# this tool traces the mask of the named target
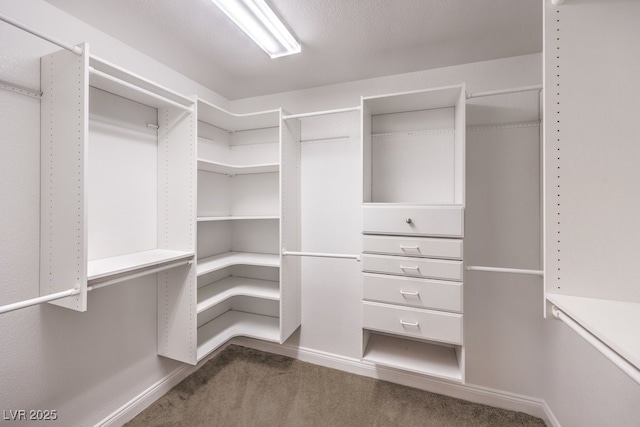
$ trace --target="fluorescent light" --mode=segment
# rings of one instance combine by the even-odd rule
[[[269,7],[264,0],[211,0],[219,8],[272,58],[276,58],[301,52],[301,46]]]

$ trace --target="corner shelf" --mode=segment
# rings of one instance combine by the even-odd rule
[[[221,269],[235,265],[246,265],[270,267],[276,268],[280,267],[280,255],[271,254],[235,252],[234,252],[229,252],[205,258],[197,260],[197,276],[201,276]]]
[[[193,252],[158,249],[143,251],[124,255],[94,260],[88,262],[87,273],[87,278],[90,282],[95,280],[130,272],[140,269],[154,266],[165,263],[193,257]]]
[[[238,311],[230,310],[198,328],[198,333],[197,360],[200,361],[207,355],[233,337],[242,336],[259,339],[272,342],[280,342],[280,319],[276,317],[272,317]]]
[[[222,221],[245,220],[278,220],[281,218],[276,215],[267,215],[261,216],[255,215],[257,216],[203,216],[197,218],[197,222],[203,222]]]
[[[198,159],[198,170],[215,173],[230,175],[258,174],[263,173],[272,173],[279,172],[280,168],[280,165],[276,163],[258,164],[250,165],[234,165],[202,159]]]
[[[280,301],[279,286],[279,282],[273,281],[231,276],[202,287],[198,289],[197,302],[197,313],[199,314],[227,299],[236,296],[246,296],[276,301]]]

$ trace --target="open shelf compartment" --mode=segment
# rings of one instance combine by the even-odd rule
[[[369,335],[363,355],[363,360],[376,364],[461,383],[464,379],[460,358],[461,347],[439,345],[430,342],[413,340],[365,331]]]
[[[259,339],[272,342],[280,342],[280,318],[230,310],[198,328],[197,360],[200,361],[207,355],[222,345],[230,339],[239,336]]]

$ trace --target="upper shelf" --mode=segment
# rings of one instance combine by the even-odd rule
[[[281,166],[276,163],[262,164],[243,166],[232,165],[223,163],[210,161],[202,159],[198,159],[198,170],[223,174],[230,175],[256,174],[263,173],[279,172]]]
[[[89,282],[107,277],[130,272],[140,269],[151,267],[165,263],[193,257],[194,253],[190,252],[160,249],[153,249],[124,255],[94,260],[88,262],[87,273],[87,278]]]
[[[164,108],[172,106],[180,106],[185,109],[189,109],[195,104],[194,100],[187,97],[130,72],[95,56],[91,55],[89,59],[90,75],[89,84],[91,86],[155,108]],[[91,69],[97,70],[97,73],[92,73]]]
[[[281,111],[280,109],[263,111],[261,112],[246,114],[237,114],[229,112],[198,98],[198,120],[205,122],[227,131],[232,132],[254,129],[270,128],[279,126]]]

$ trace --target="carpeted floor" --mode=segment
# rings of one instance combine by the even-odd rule
[[[127,427],[146,426],[296,426],[385,426],[435,426],[439,427],[456,426],[546,426],[542,420],[523,413],[508,411],[335,370],[235,345],[231,345],[128,423]]]

